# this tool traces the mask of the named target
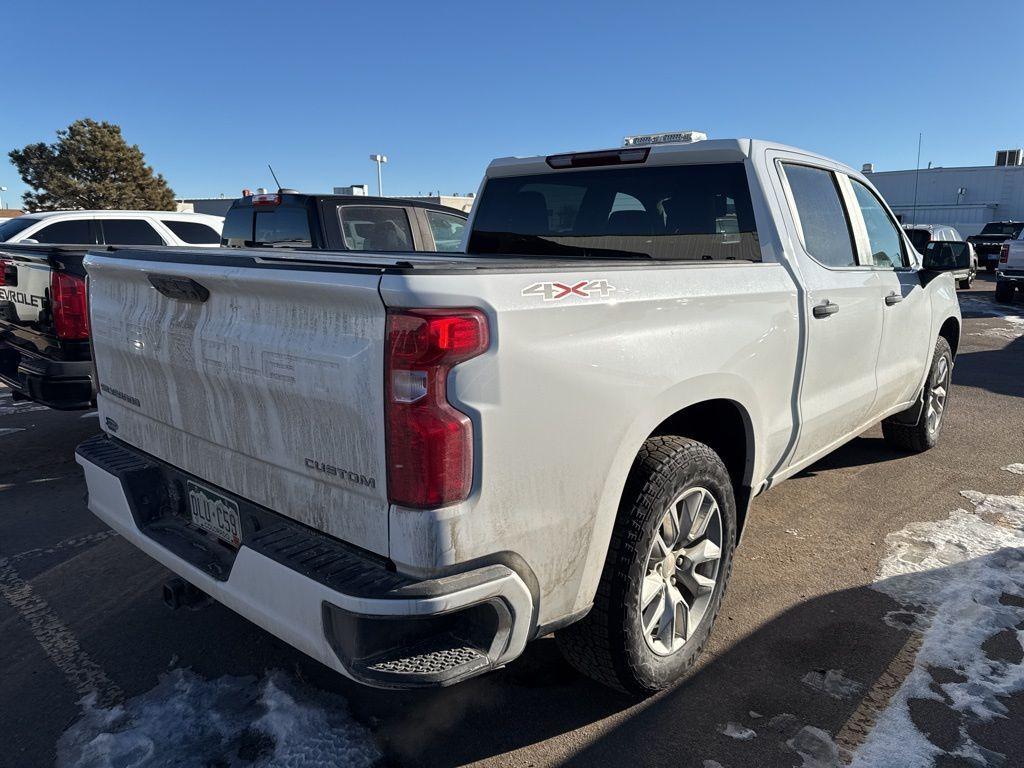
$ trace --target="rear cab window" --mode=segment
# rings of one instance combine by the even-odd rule
[[[745,166],[740,162],[726,163],[578,170],[488,179],[466,250],[472,255],[522,255],[544,257],[609,258],[640,258],[701,261],[761,261],[761,254]]]
[[[229,247],[272,247],[276,246],[311,247],[313,239],[308,208],[304,203],[294,204],[283,202],[278,205],[259,206],[245,205],[233,206],[226,215],[220,244]]]

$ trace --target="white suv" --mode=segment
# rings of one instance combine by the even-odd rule
[[[157,245],[219,247],[223,225],[223,217],[201,214],[154,211],[104,210],[83,210],[33,213],[12,219],[0,225],[0,243],[140,245]]]

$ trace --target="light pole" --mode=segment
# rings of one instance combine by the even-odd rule
[[[0,186],[0,209],[6,209],[6,206],[4,205],[2,192],[3,193],[7,191],[7,186]]]
[[[378,187],[378,196],[383,197],[382,188],[382,165],[388,162],[387,156],[380,154],[372,154],[368,157],[373,161],[377,163]]]

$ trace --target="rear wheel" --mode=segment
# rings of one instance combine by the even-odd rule
[[[996,271],[996,267],[994,263],[987,263],[985,267],[986,271],[989,273],[993,273]]]
[[[997,281],[995,291],[995,300],[1008,303],[1013,301],[1015,290],[1013,283],[1003,280],[1005,281]]]
[[[580,671],[602,683],[634,695],[646,695],[671,685],[687,671],[702,649],[717,616],[730,574],[736,535],[736,507],[730,477],[719,456],[705,444],[677,436],[659,436],[646,441],[631,471],[592,610],[584,619],[556,633],[562,654]]]
[[[963,289],[968,289],[972,286],[974,278],[973,272],[966,278],[958,281],[958,288]]]
[[[933,447],[937,443],[941,430],[946,409],[953,363],[951,349],[946,339],[940,336],[937,340],[930,371],[919,400],[912,409],[920,408],[920,415],[916,424],[907,424],[899,421],[899,415],[886,419],[882,422],[883,436],[889,445],[899,450],[914,452],[922,452]]]

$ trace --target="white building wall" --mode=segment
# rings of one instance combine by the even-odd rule
[[[919,172],[916,209],[914,203],[915,170],[870,173],[866,174],[896,213],[901,215],[904,223],[948,224],[957,228],[964,237],[977,233],[986,222],[1001,220],[1024,220],[1024,166],[1003,167],[985,166],[981,167],[923,169]],[[958,197],[958,190],[961,186],[967,191]]]

